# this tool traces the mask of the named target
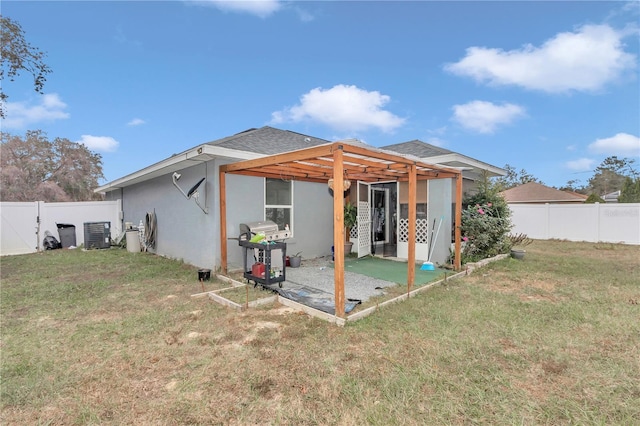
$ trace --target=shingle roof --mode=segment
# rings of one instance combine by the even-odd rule
[[[581,203],[585,201],[585,197],[580,194],[558,190],[535,182],[531,182],[506,190],[501,193],[508,203]]]
[[[236,150],[252,152],[267,155],[272,155],[301,149],[328,143],[330,141],[286,130],[282,130],[266,126],[256,129],[250,129],[222,139],[207,143],[210,145],[222,147]]]
[[[482,173],[486,173],[490,176],[502,176],[506,175],[506,171],[500,168],[484,162],[438,146],[432,145],[416,139],[406,142],[384,146],[382,149],[399,153],[403,155],[409,155],[438,164],[450,167],[461,168],[464,172],[466,178],[477,180]]]
[[[410,141],[381,147],[382,149],[394,151],[403,154],[409,154],[421,158],[425,158],[454,153],[455,152],[442,148],[417,140]]]

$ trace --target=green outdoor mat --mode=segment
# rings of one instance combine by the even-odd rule
[[[359,274],[383,280],[407,285],[407,263],[405,262],[390,260],[371,256],[367,256],[359,259],[351,258],[345,258],[345,271]],[[434,270],[428,271],[419,269],[422,264],[417,264],[416,267],[414,285],[421,285],[444,278],[446,270],[437,268]]]

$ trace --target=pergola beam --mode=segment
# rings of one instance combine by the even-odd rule
[[[284,178],[282,174],[270,173],[254,171],[249,170],[247,171],[240,171],[233,173],[239,175],[268,178],[280,179]],[[319,183],[326,183],[328,179],[321,178],[305,177],[299,176],[290,180],[314,182]]]
[[[290,162],[307,160],[311,158],[326,156],[331,156],[335,144],[331,144],[327,145],[322,145],[315,147],[294,151],[288,153],[278,154],[251,160],[245,160],[240,162],[221,165],[221,169],[226,172],[233,172],[239,170],[250,168],[257,168],[277,164],[284,164]]]
[[[262,168],[265,173],[269,173],[281,176],[284,178],[298,177],[311,178],[323,178],[328,179],[332,174],[331,170],[327,172],[325,171],[308,169],[304,168],[281,167],[275,166],[266,166]]]

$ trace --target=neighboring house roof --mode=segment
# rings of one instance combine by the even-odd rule
[[[620,195],[621,195],[621,191],[619,190],[614,192],[606,194],[602,197],[605,202],[610,203],[617,203]]]
[[[414,140],[406,142],[385,146],[381,148],[403,154],[413,155],[431,163],[466,170],[470,170],[476,174],[475,178],[479,178],[482,171],[486,171],[488,177],[501,176],[506,175],[506,171],[503,169],[453,151],[417,140]]]
[[[583,195],[559,190],[534,182],[530,182],[501,192],[507,203],[583,203],[587,197]]]
[[[577,193],[579,192],[569,191],[564,191],[570,194],[574,195],[583,199],[586,201],[588,199],[588,195]]]

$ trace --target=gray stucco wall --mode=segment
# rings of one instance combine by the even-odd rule
[[[293,220],[291,226],[293,237],[287,240],[287,255],[302,252],[303,258],[312,258],[330,254],[333,243],[333,201],[326,184],[293,181]],[[264,178],[259,178],[228,174],[226,178],[227,186],[227,234],[229,238],[239,237],[239,224],[264,220]],[[229,269],[240,268],[242,264],[242,252],[236,240],[228,240],[227,244],[228,262]]]
[[[226,177],[226,201],[227,205],[226,224],[227,238],[237,238],[239,235],[239,224],[264,220],[264,179],[255,177],[227,174]],[[229,269],[233,269],[240,268],[242,264],[242,252],[237,240],[227,240],[227,260]]]
[[[197,205],[193,199],[188,199],[173,185],[171,173],[151,180],[122,189],[123,210],[124,222],[131,222],[137,227],[140,220],[144,221],[147,213],[155,213],[157,222],[156,241],[156,249],[150,251],[200,267],[213,269],[215,265],[216,251],[213,244],[218,226],[216,222],[218,205],[217,194],[214,188],[217,183],[214,162],[198,164],[178,171],[182,176],[177,184],[186,192],[202,177],[208,178],[199,188],[200,204],[209,208],[209,214],[205,214]]]
[[[435,263],[444,263],[449,255],[449,251],[451,246],[452,215],[451,206],[456,201],[452,197],[452,186],[455,187],[455,180],[451,179],[435,179],[429,181],[428,197],[429,219],[431,224],[436,219],[436,230],[441,217],[444,217],[440,229],[433,251],[431,261]]]
[[[294,200],[295,204],[294,219],[294,237],[291,242],[289,251],[293,254],[301,250],[303,258],[311,258],[330,255],[333,242],[333,232],[334,228],[333,215],[333,195],[329,191],[327,184],[304,182],[294,182]]]
[[[208,178],[199,188],[200,204],[208,208],[209,213],[205,214],[192,199],[188,199],[173,185],[171,173],[148,181],[108,193],[106,199],[122,199],[123,222],[132,222],[135,226],[151,212],[155,212],[157,223],[157,248],[151,251],[163,256],[181,260],[194,266],[215,270],[221,265],[218,167],[226,161],[216,160],[198,164],[178,171],[182,176],[178,184],[185,192],[202,177]],[[292,230],[295,236],[287,241],[289,255],[301,251],[304,258],[311,258],[330,254],[333,242],[332,199],[325,184],[302,182],[293,182],[293,200],[294,204]],[[240,224],[264,220],[264,178],[226,174],[227,240],[228,267],[232,269],[242,267],[242,252],[237,241]]]

